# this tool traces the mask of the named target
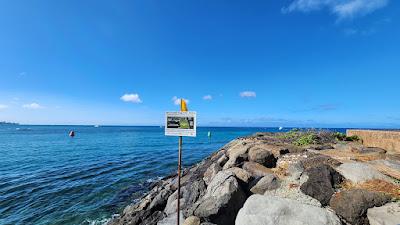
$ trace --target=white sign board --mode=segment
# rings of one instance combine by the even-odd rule
[[[186,136],[195,137],[196,135],[196,112],[166,112],[165,121],[165,135],[168,136]]]

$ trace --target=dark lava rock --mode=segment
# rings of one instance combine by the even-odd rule
[[[328,165],[334,168],[335,168],[342,164],[339,161],[328,156],[323,155],[319,154],[307,153],[307,158],[300,161],[304,169],[306,169],[314,167],[321,165]]]
[[[344,178],[336,171],[328,165],[318,165],[320,166],[313,167],[306,170],[305,171],[309,178],[306,182],[302,184],[300,188],[302,192],[320,201],[323,206],[328,205],[329,201],[334,193],[335,192],[334,187],[341,183]]]
[[[267,149],[258,147],[254,147],[250,149],[248,154],[249,158],[249,160],[260,164],[265,166],[268,168],[272,168],[276,167],[276,164],[277,160],[272,152]]]
[[[330,206],[337,214],[343,218],[349,223],[355,225],[370,225],[367,217],[367,212],[368,208],[378,207],[383,205],[391,200],[390,196],[383,193],[373,192],[365,190],[357,189],[352,190],[343,191],[336,194],[331,198],[330,202]]]
[[[162,220],[165,216],[163,212],[159,211],[155,211],[152,215],[144,219],[140,224],[141,225],[157,225],[158,221]]]
[[[319,145],[321,146],[317,146],[313,149],[318,150],[325,150],[334,149],[333,146],[329,145]]]
[[[161,211],[165,208],[167,201],[168,198],[172,193],[173,192],[169,189],[163,189],[157,194],[150,204],[148,208],[148,210],[157,211],[157,210],[161,210]]]

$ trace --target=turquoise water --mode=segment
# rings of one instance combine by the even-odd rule
[[[171,174],[176,170],[177,160],[177,137],[164,137],[164,128],[156,127],[101,127],[97,128],[89,126],[0,126],[0,224],[33,224],[37,225],[46,224],[100,224],[113,215],[120,212],[128,204],[143,194],[152,180]],[[184,138],[183,161],[183,166],[189,166],[199,161],[234,138],[260,131],[277,131],[277,129],[253,128],[198,128],[198,134],[196,138]],[[70,130],[76,130],[76,135],[73,139],[67,135]],[[212,131],[212,138],[208,139],[207,135],[208,131]]]

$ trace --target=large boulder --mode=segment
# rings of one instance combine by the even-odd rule
[[[393,202],[387,204],[380,207],[376,207],[368,209],[367,213],[367,217],[369,221],[370,225],[393,225],[400,224],[400,202]]]
[[[364,163],[355,162],[351,163],[344,163],[335,169],[340,173],[347,179],[354,183],[361,183],[370,180],[378,179],[383,180],[388,180],[388,177],[387,177],[375,169],[371,166]]]
[[[310,168],[304,171],[308,178],[306,182],[302,184],[300,188],[302,192],[320,201],[323,206],[328,204],[331,197],[335,193],[334,187],[339,185],[343,181],[343,177],[331,167],[327,165],[318,165],[320,166]]]
[[[173,213],[175,214],[172,214],[164,218],[156,223],[158,225],[176,225],[177,221],[177,213]],[[180,221],[184,222],[185,221],[183,215],[181,211],[180,213]],[[147,223],[143,223],[143,225],[147,225]]]
[[[248,183],[251,178],[251,174],[245,170],[241,168],[235,167],[231,167],[233,168],[230,168],[224,171],[230,172],[229,171],[234,173],[236,177],[237,178],[243,182],[246,183]]]
[[[217,173],[222,169],[220,165],[217,163],[213,163],[206,171],[204,174],[204,175],[203,179],[207,185],[208,185]]]
[[[260,179],[250,190],[252,193],[257,194],[263,194],[268,190],[273,190],[279,187],[280,185],[279,179],[274,175],[272,174],[268,174]]]
[[[334,168],[341,165],[341,163],[337,160],[325,155],[317,154],[309,154],[305,155],[308,156],[305,158],[300,160],[300,162],[304,169],[306,169],[314,167],[321,165],[328,165]]]
[[[256,194],[249,197],[242,208],[239,212],[236,218],[236,225],[281,225],[296,224],[319,225],[323,224],[326,225],[340,225],[341,223],[338,217],[332,212],[325,209],[297,202],[298,201],[273,196],[259,195]]]
[[[148,210],[152,210],[155,211],[159,210],[160,211],[164,210],[165,207],[167,203],[167,201],[169,197],[172,193],[173,192],[169,189],[163,189],[158,193],[150,204],[148,208]]]
[[[229,225],[234,223],[235,218],[238,211],[242,206],[246,198],[245,194],[241,189],[235,177],[233,172],[221,171],[216,175],[207,188],[207,191],[203,198],[198,201],[193,207],[193,211],[194,215],[200,218],[204,221],[210,222],[218,224]]]
[[[263,177],[269,174],[272,174],[273,172],[271,169],[267,168],[264,166],[258,163],[252,162],[245,162],[243,166],[243,170],[244,169],[249,172],[252,176],[257,178],[259,177]]]
[[[343,218],[349,223],[355,225],[368,225],[367,210],[372,207],[381,206],[391,200],[389,196],[382,193],[372,192],[366,190],[358,189],[353,189],[355,190],[342,191],[336,194],[331,198],[330,203],[330,207],[339,215]]]
[[[377,170],[382,173],[398,180],[400,180],[400,160],[372,160],[374,161],[369,161],[368,164],[375,168]]]
[[[245,160],[247,159],[247,153],[251,145],[250,145],[245,141],[239,141],[232,145],[226,152],[227,157],[228,155],[228,161],[224,164],[223,169],[227,169],[236,166],[241,163]]]
[[[255,146],[251,148],[250,147],[248,155],[249,161],[252,161],[260,164],[265,166],[269,168],[272,168],[276,166],[276,162],[277,160],[274,156],[274,155],[269,149],[260,147],[261,146]]]
[[[200,225],[200,218],[199,218],[195,216],[191,216],[187,218],[186,219],[183,224],[184,225]]]
[[[181,190],[180,208],[185,216],[189,216],[191,215],[190,210],[189,210],[194,203],[205,194],[206,190],[206,188],[205,184],[203,180],[200,179],[193,182],[182,187]],[[164,212],[168,215],[175,213],[176,213],[177,205],[177,191],[175,191],[168,199]]]

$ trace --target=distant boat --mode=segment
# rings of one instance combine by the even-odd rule
[[[207,137],[208,136],[210,139],[211,137],[211,131],[208,131]]]
[[[95,128],[101,127],[98,125],[94,125]]]
[[[279,127],[279,130],[283,130],[283,127]]]
[[[75,132],[74,131],[70,131],[69,134],[70,137],[74,137],[75,136]]]

